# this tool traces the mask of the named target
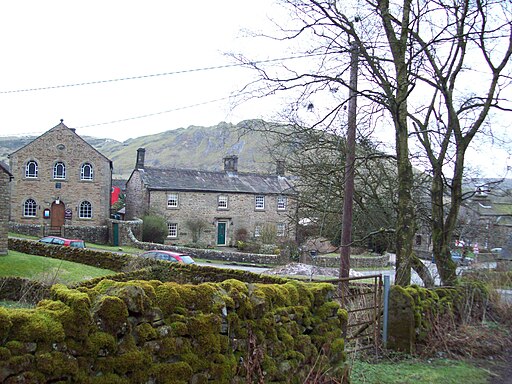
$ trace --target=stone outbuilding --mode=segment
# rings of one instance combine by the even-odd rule
[[[14,177],[11,187],[11,211],[10,215],[11,225],[14,231],[40,236],[50,234],[83,239],[89,241],[104,243],[108,241],[108,220],[110,216],[110,205],[112,182],[112,162],[80,137],[73,128],[68,128],[61,119],[59,124],[21,148],[9,155],[11,173]]]
[[[179,245],[199,243],[211,246],[226,246],[235,245],[237,240],[243,237],[257,239],[270,231],[275,233],[277,240],[295,239],[296,193],[290,179],[284,175],[284,163],[278,163],[276,174],[259,174],[238,172],[238,156],[229,156],[224,158],[224,170],[218,172],[184,169],[145,167],[145,148],[138,148],[136,165],[126,185],[126,219],[142,218],[147,213],[156,214],[165,218],[168,226],[168,234],[166,243]]]
[[[0,255],[5,255],[8,251],[8,231],[9,227],[8,222],[10,207],[9,197],[10,183],[12,179],[12,175],[7,166],[7,165],[0,161]]]

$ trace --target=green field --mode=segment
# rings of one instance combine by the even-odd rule
[[[353,362],[351,373],[351,384],[436,384],[440,383],[447,384],[485,384],[489,382],[489,371],[482,368],[478,368],[464,362],[443,359],[423,360],[410,359],[408,360],[393,362],[381,362],[374,364],[358,361]]]
[[[43,281],[50,284],[59,283],[68,284],[103,276],[116,273],[115,272],[73,262],[39,256],[30,255],[10,250],[6,256],[0,256],[0,277],[5,277],[12,276],[28,278],[35,280]]]

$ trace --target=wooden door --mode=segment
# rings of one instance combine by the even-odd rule
[[[52,203],[51,209],[51,213],[50,217],[51,219],[51,225],[52,229],[60,229],[64,224],[65,205],[61,200],[59,203],[55,202]]]

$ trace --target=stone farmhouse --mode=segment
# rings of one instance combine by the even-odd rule
[[[8,221],[10,208],[9,205],[9,200],[10,182],[12,179],[12,175],[9,170],[6,164],[0,161],[0,255],[6,255],[8,250],[8,228],[9,230]]]
[[[196,170],[156,168],[144,166],[145,148],[138,148],[136,166],[127,182],[126,191],[126,219],[142,218],[147,212],[165,217],[168,227],[168,234],[166,243],[180,245],[194,243],[200,243],[212,246],[233,246],[242,234],[255,240],[271,227],[278,239],[295,239],[295,198],[296,192],[288,178],[284,176],[284,163],[278,162],[277,174],[271,175],[238,172],[238,156],[231,156],[224,158],[224,170],[216,172]]]
[[[108,242],[108,220],[110,216],[110,198],[112,182],[112,162],[80,137],[73,128],[68,128],[61,119],[59,124],[21,148],[9,155],[10,170],[14,178],[11,184],[10,202],[11,206],[10,219],[13,231],[39,236],[50,234],[55,234],[72,238],[78,237],[88,241],[103,243]]]

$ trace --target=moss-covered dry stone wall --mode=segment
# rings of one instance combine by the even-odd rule
[[[456,327],[464,322],[475,320],[481,320],[485,311],[488,295],[488,291],[482,283],[474,282],[451,287],[441,287],[433,289],[427,289],[415,285],[407,287],[392,286],[390,290],[389,305],[388,348],[411,353],[415,352],[416,348],[427,340],[434,327],[443,326],[446,330],[450,326]]]
[[[155,281],[139,281],[119,282],[105,279],[95,286],[71,289],[61,285],[52,286],[51,299],[40,301],[35,309],[0,309],[0,383],[38,383],[61,382],[84,383],[245,383],[255,382],[276,383],[303,383],[308,374],[319,374],[340,378],[344,363],[344,342],[341,329],[347,314],[332,299],[334,291],[333,285],[290,282],[283,284],[253,284],[233,280],[195,285]]]

